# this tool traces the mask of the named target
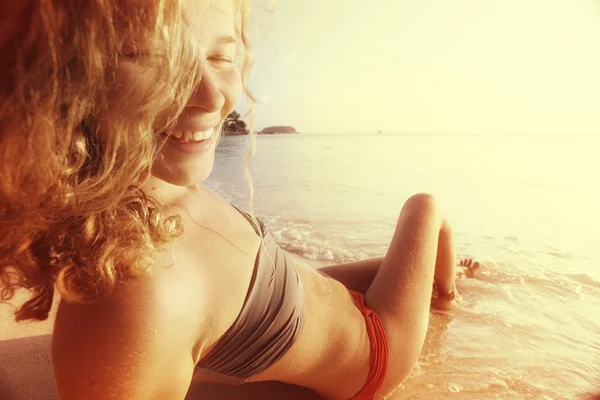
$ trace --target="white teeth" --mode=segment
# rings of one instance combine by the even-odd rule
[[[213,129],[210,129],[210,130],[202,132],[202,139],[204,140],[208,139],[212,136],[213,132]]]
[[[193,141],[197,142],[209,139],[213,134],[214,129],[212,128],[206,131],[193,132],[189,131],[183,132],[177,132],[173,134],[173,137],[180,140],[184,143]]]

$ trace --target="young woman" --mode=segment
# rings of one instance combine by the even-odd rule
[[[418,359],[426,332],[433,282],[438,288],[437,306],[444,307],[456,296],[453,234],[435,198],[425,194],[414,195],[403,206],[389,250],[383,258],[315,270],[280,250],[264,225],[253,216],[238,210],[201,183],[210,173],[223,121],[241,99],[249,58],[246,30],[248,6],[243,0],[59,0],[51,2],[9,0],[0,4],[0,269],[4,298],[22,286],[33,291],[32,299],[17,312],[17,319],[46,319],[56,287],[62,299],[56,317],[52,356],[59,399],[183,399],[192,380],[233,384],[274,381],[303,386],[328,399],[371,399],[384,397],[405,379]]]

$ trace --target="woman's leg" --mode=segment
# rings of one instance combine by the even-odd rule
[[[318,269],[320,271],[344,284],[347,288],[360,293],[366,293],[380,269],[384,259],[382,257],[341,264],[322,267]],[[438,242],[438,252],[436,260],[436,264],[440,264],[440,268],[436,267],[435,281],[438,288],[439,293],[448,293],[457,289],[454,286],[455,278],[451,275],[453,271],[452,268],[444,268],[445,264],[452,262],[456,257],[455,251],[454,236],[450,226],[446,219],[444,219]],[[480,266],[478,262],[473,263],[471,259],[461,260],[460,265],[470,270],[477,270],[470,265]],[[473,274],[463,273],[471,278]]]
[[[390,350],[388,376],[380,393],[384,394],[392,390],[406,378],[416,363],[421,351],[428,325],[430,302],[434,275],[441,293],[446,293],[455,290],[456,261],[452,231],[443,216],[438,203],[431,195],[420,194],[412,197],[406,202],[401,212],[391,244],[379,270],[365,296],[366,304],[377,313],[385,329]]]

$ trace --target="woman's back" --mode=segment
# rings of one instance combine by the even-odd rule
[[[187,343],[188,366],[198,364],[202,358],[216,346],[237,318],[246,298],[261,240],[244,217],[217,195],[203,187],[199,193],[193,193],[186,199],[179,199],[175,206],[184,217],[185,232],[176,242],[172,253],[166,252],[162,256],[159,264],[169,266],[153,277],[144,278],[145,282],[123,290],[124,293],[95,306],[90,312],[96,322],[103,320],[97,316],[110,315],[120,308],[122,313],[140,313],[151,306],[159,310],[170,309],[168,313],[150,313],[134,328],[152,332],[164,323],[167,315],[172,315],[170,329],[156,334],[161,343],[152,342],[152,346],[171,348],[176,344]],[[353,305],[347,291],[341,284],[320,274],[299,260],[294,261],[302,283],[305,324],[297,340],[281,359],[265,371],[251,378],[249,382],[276,380],[312,388],[331,398],[349,398],[362,387],[368,372],[369,347],[361,314]],[[97,364],[87,365],[89,360],[77,358],[77,354],[91,350],[73,346],[72,332],[66,328],[71,317],[82,323],[80,312],[72,312],[72,307],[62,305],[57,316],[54,351],[64,357],[73,351],[68,368],[76,373],[97,368]],[[125,354],[131,354],[128,347],[107,347],[103,352],[107,358],[130,360]],[[95,332],[105,332],[107,337],[117,334],[113,319],[108,318],[105,326],[94,326]],[[136,362],[156,363],[152,352],[145,352],[141,349]],[[195,380],[203,379],[203,371],[195,371]],[[127,353],[114,357],[109,355],[110,351]],[[99,342],[87,342],[98,351]],[[139,361],[140,353],[148,358],[144,361]],[[348,393],[341,393],[339,387],[347,388]],[[186,354],[185,347],[178,348],[181,354]],[[107,376],[106,381],[113,381],[116,377]],[[119,371],[127,365],[111,370]],[[87,337],[80,329],[78,334]],[[97,376],[96,370],[91,376]]]

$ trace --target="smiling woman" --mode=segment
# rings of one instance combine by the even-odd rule
[[[0,274],[3,298],[11,298],[17,288],[31,289],[34,296],[17,311],[17,320],[47,318],[56,287],[61,297],[53,333],[52,358],[57,389],[60,399],[183,399],[191,382],[240,384],[274,381],[301,386],[330,399],[372,399],[384,397],[404,380],[418,359],[425,335],[433,282],[439,294],[434,304],[447,308],[455,298],[455,256],[452,232],[436,200],[427,193],[411,197],[403,207],[386,257],[316,270],[282,250],[264,224],[251,214],[237,209],[202,183],[211,172],[223,122],[240,100],[250,59],[246,35],[248,4],[242,0],[108,0],[39,2],[11,0],[0,5],[0,155]],[[243,387],[239,398],[250,395]]]
[[[223,120],[238,102],[241,90],[240,72],[244,79],[249,63],[245,33],[247,6],[244,2],[168,1],[138,1],[134,0],[37,2],[10,0],[0,4],[0,154],[0,275],[3,300],[11,298],[17,289],[27,288],[33,295],[16,313],[17,320],[47,319],[56,286],[63,300],[75,304],[88,304],[109,296],[122,279],[146,275],[156,264],[156,255],[183,232],[180,216],[163,213],[163,203],[147,191],[148,180],[164,178],[183,186],[203,180],[210,171]],[[210,26],[197,21],[212,21],[222,27],[215,39]],[[168,133],[169,141],[156,132]]]
[[[210,171],[213,151],[208,151],[208,157],[181,157],[182,151],[192,149],[189,138],[201,135],[204,148],[215,149],[223,117],[239,99],[240,83],[236,57],[240,55],[242,71],[246,71],[249,63],[243,26],[248,15],[244,3],[236,4],[236,24],[228,24],[226,40],[213,41],[206,65],[200,61],[198,22],[192,24],[207,6],[203,1],[184,2],[195,7],[184,11],[182,1],[96,1],[81,3],[66,1],[41,4],[14,0],[1,4],[2,32],[0,39],[0,112],[0,148],[2,155],[0,193],[2,201],[0,269],[5,297],[11,296],[14,289],[23,286],[34,291],[34,298],[18,311],[17,319],[46,318],[51,303],[53,279],[57,283],[64,298],[77,301],[93,300],[110,293],[120,274],[143,273],[154,263],[152,253],[178,235],[182,229],[177,217],[163,217],[156,201],[141,190],[148,177],[167,175],[186,182],[202,180]],[[229,84],[228,94],[204,104],[202,92],[215,90],[214,80],[202,79],[207,74]],[[179,139],[185,134],[188,141],[167,141],[155,132],[169,132],[170,138]],[[186,164],[196,163],[196,176],[184,176]],[[233,21],[230,10],[225,17]],[[202,114],[205,106],[212,112]],[[225,15],[222,9],[214,15]],[[125,255],[131,263],[122,262]]]

